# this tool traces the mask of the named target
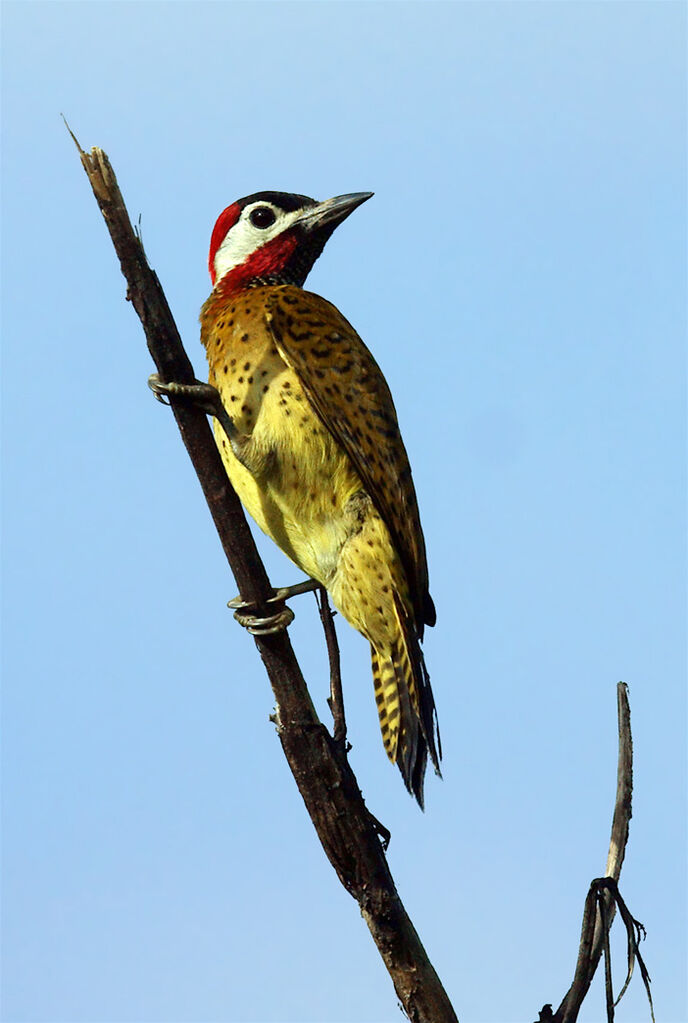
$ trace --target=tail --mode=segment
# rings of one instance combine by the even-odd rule
[[[440,775],[441,746],[435,705],[429,678],[416,629],[398,598],[396,604],[398,631],[392,642],[384,648],[371,647],[372,665],[376,699],[383,742],[389,759],[398,765],[406,786],[423,809],[423,786],[428,754],[436,771]]]

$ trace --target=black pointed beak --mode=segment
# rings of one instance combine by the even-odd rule
[[[297,223],[309,232],[325,227],[332,230],[342,222],[359,206],[373,196],[373,192],[357,192],[338,196],[321,202],[314,206],[307,209],[299,216]]]

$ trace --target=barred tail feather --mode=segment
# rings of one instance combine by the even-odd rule
[[[398,635],[386,649],[371,648],[375,695],[383,741],[389,759],[398,765],[407,788],[423,808],[423,785],[428,753],[438,776],[441,747],[435,705],[428,674],[416,630],[402,606],[397,600]]]

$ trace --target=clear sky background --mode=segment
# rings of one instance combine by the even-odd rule
[[[428,777],[426,814],[416,808],[381,749],[366,643],[342,621],[340,630],[353,765],[370,808],[391,829],[390,863],[403,898],[464,1023],[532,1023],[544,1002],[559,1002],[572,977],[585,892],[605,866],[616,771],[616,681],[629,683],[636,757],[634,812],[621,892],[649,932],[645,947],[659,1021],[686,1021],[685,694],[684,658],[685,6],[677,3],[7,3],[3,4],[5,556],[3,1020],[9,1023],[390,1023],[401,1018],[391,984],[352,899],[342,890],[315,837],[270,723],[271,693],[253,644],[223,605],[236,591],[171,416],[145,387],[152,367],[108,237],[60,112],[84,145],[106,148],[200,376],[205,372],[196,315],[209,290],[205,256],[215,217],[233,199],[266,187],[323,197],[370,188],[377,194],[333,236],[308,285],[337,304],[374,351],[394,393],[419,495],[439,623],[425,642],[445,749],[444,781]],[[313,598],[297,598],[291,634],[323,719],[327,720],[324,646]],[[275,584],[295,581],[291,564],[262,537],[259,542]],[[638,977],[617,1013],[622,1023],[649,1019]],[[600,1023],[604,992],[597,982],[580,1020]],[[617,934],[615,983],[623,979],[624,940]]]

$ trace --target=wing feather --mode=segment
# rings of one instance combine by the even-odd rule
[[[308,400],[323,424],[348,455],[366,490],[386,525],[406,573],[419,633],[422,638],[423,624],[435,625],[435,609],[428,591],[427,560],[417,501],[407,454],[404,447],[390,390],[374,358],[354,329],[332,304],[318,296],[293,286],[283,286],[274,289],[267,305],[267,321],[281,356],[298,377]]]

